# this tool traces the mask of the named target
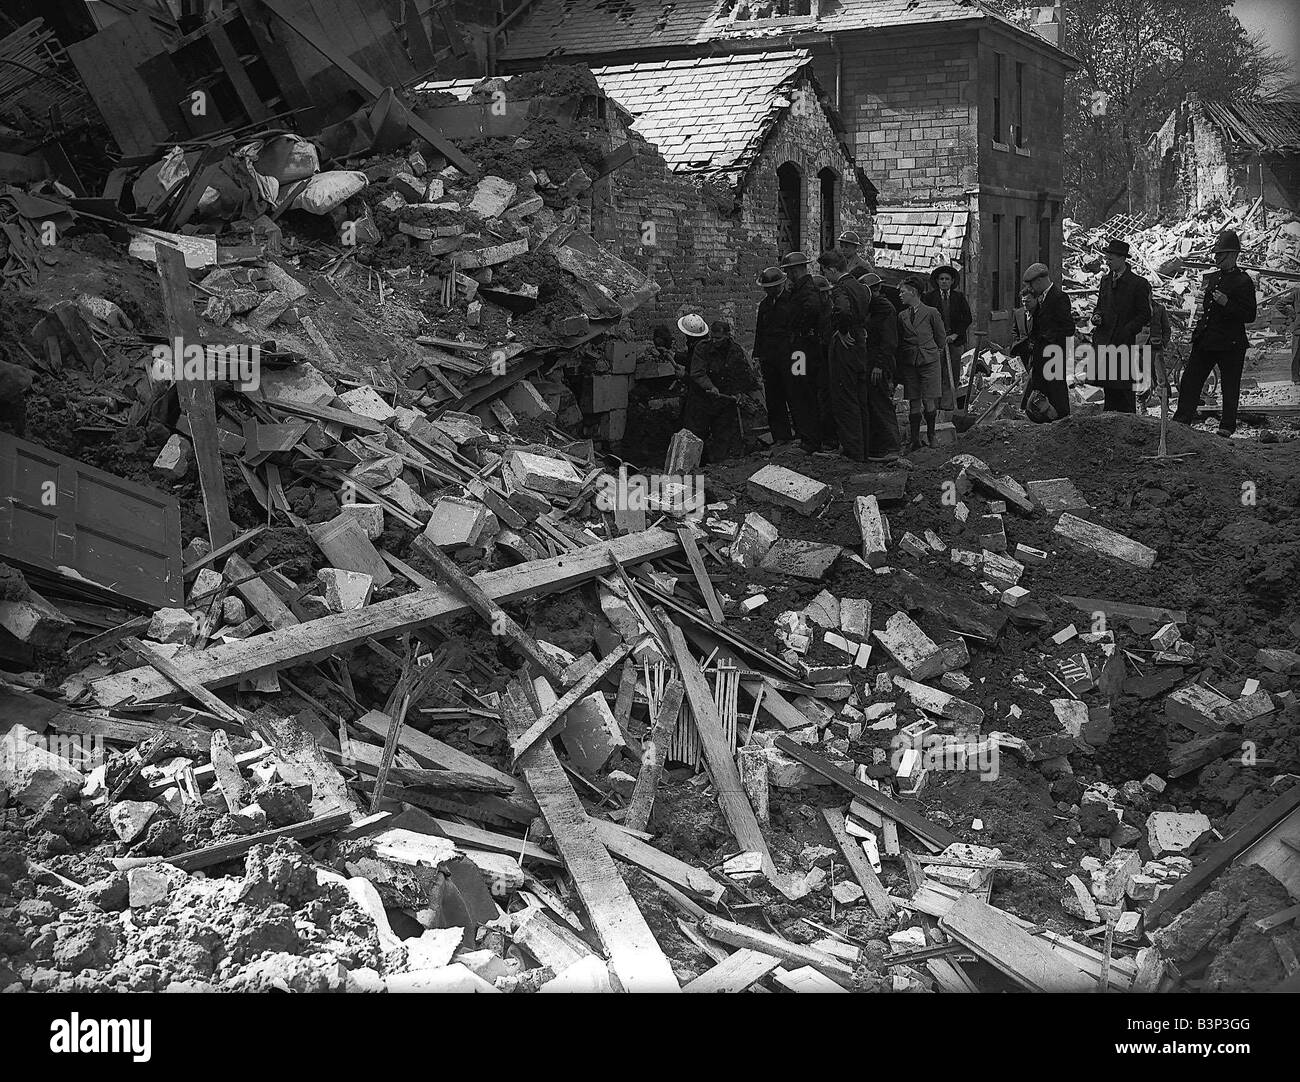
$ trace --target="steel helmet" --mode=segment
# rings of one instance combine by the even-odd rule
[[[709,334],[709,326],[699,313],[690,313],[679,318],[677,322],[678,329],[685,335],[689,337],[703,337]]]

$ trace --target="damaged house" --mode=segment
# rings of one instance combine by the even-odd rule
[[[654,322],[673,322],[682,312],[700,310],[729,317],[748,346],[757,274],[792,249],[814,252],[831,245],[841,229],[852,229],[869,239],[874,188],[852,160],[836,115],[813,73],[811,52],[800,49],[597,67],[592,72],[607,100],[598,108],[606,123],[611,169],[587,194],[593,236],[660,285],[657,301],[633,314],[634,327],[647,334]],[[467,101],[475,79],[423,83],[422,90],[449,92]]]
[[[1300,101],[1249,102],[1229,104],[1203,101],[1193,92],[1168,117],[1163,126],[1150,138],[1133,172],[1134,206],[1141,206],[1151,217],[1182,217],[1213,204],[1261,199],[1268,206],[1300,211]]]
[[[855,161],[879,191],[873,241],[877,266],[888,272],[925,272],[944,260],[961,267],[975,311],[989,313],[993,339],[1006,332],[1021,270],[1038,260],[1059,266],[1063,195],[1063,81],[1076,62],[1059,47],[1060,9],[1043,9],[1033,33],[969,0],[872,0],[847,5],[824,0],[691,0],[667,5],[597,0],[538,0],[510,29],[499,53],[503,71],[517,71],[546,62],[665,64],[692,58],[748,54],[775,46],[808,49],[813,70],[845,125]],[[798,209],[796,229],[805,246],[820,241],[813,221],[821,190],[818,174],[798,170],[785,172],[785,206]]]

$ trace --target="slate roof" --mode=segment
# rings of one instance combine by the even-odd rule
[[[797,10],[798,0],[539,0],[512,28],[500,58],[508,61],[568,55],[606,56],[615,52],[737,41],[808,31],[828,32],[922,25],[991,19],[1020,32],[1028,33],[974,0],[811,0],[811,14],[761,18],[745,17],[747,13],[762,10]]]
[[[875,216],[872,261],[877,268],[928,274],[931,268],[950,262],[959,269],[969,220],[969,211],[960,209],[923,208],[879,208]]]
[[[634,129],[661,152],[671,169],[678,172],[742,173],[760,149],[769,131],[792,102],[788,96],[812,58],[808,50],[798,49],[596,67],[591,70],[604,92],[634,117]],[[447,91],[465,100],[477,78],[427,82],[419,89]]]
[[[1282,101],[1238,104],[1202,103],[1207,115],[1220,130],[1228,143],[1255,151],[1278,152],[1300,152],[1300,102]]]

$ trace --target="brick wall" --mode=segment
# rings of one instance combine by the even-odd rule
[[[725,318],[732,322],[737,338],[748,350],[752,344],[753,316],[762,292],[754,282],[762,268],[778,263],[778,166],[791,161],[802,175],[801,227],[806,251],[815,258],[822,222],[819,171],[829,167],[837,172],[836,228],[857,230],[869,246],[872,221],[864,197],[834,133],[810,86],[797,90],[792,107],[777,124],[745,178],[738,200],[733,201],[723,184],[710,185],[670,170],[657,150],[634,133],[614,133],[616,146],[630,137],[637,149],[636,157],[599,184],[593,196],[594,235],[622,258],[648,273],[662,288],[655,300],[629,317],[635,334],[647,338],[656,323],[672,324],[687,311],[702,311],[706,319]]]
[[[816,61],[817,78],[826,86],[840,85],[839,110],[849,131],[856,159],[879,190],[881,203],[929,202],[958,197],[976,182],[976,36],[972,31],[946,31],[943,37],[870,33],[840,34],[840,56],[821,52]]]

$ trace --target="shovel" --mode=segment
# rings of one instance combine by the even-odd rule
[[[989,334],[985,331],[975,331],[976,343],[966,390],[965,403],[964,407],[953,412],[951,420],[957,433],[965,433],[977,423],[977,418],[973,418],[969,411],[972,403],[975,375],[980,366],[980,360],[982,352],[982,340],[986,339]]]

